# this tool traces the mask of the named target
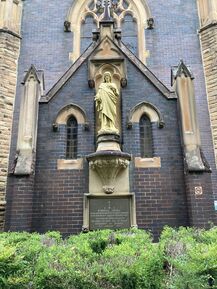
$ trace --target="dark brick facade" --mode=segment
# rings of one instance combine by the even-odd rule
[[[135,65],[125,57],[128,81],[128,86],[122,89],[122,150],[132,155],[133,159],[130,166],[130,190],[136,194],[137,221],[139,228],[151,229],[156,236],[164,225],[179,226],[195,225],[200,226],[206,226],[210,220],[214,223],[213,193],[215,189],[216,172],[215,167],[203,73],[200,52],[199,41],[196,34],[198,24],[196,4],[193,0],[181,5],[179,0],[150,2],[150,7],[156,20],[156,28],[146,32],[146,42],[151,55],[148,64],[158,76],[168,82],[170,66],[178,63],[180,58],[185,58],[195,74],[195,80],[199,122],[201,128],[202,146],[205,156],[213,169],[213,173],[191,174],[185,173],[176,99],[167,99],[141,72]],[[88,192],[88,165],[85,157],[95,151],[96,147],[95,143],[94,90],[88,87],[88,58],[48,103],[40,103],[39,112],[37,148],[35,175],[28,177],[16,177],[12,176],[8,178],[7,201],[6,230],[23,230],[43,232],[47,230],[58,230],[65,234],[76,233],[81,231],[83,219],[83,195]],[[24,72],[33,61],[37,68],[45,69],[45,81],[49,89],[69,66],[68,55],[72,48],[72,34],[63,32],[63,20],[72,1],[64,1],[59,8],[56,0],[51,2],[48,9],[47,4],[36,1],[24,2],[23,33],[23,40],[19,65],[19,81],[21,81]],[[159,128],[156,123],[152,123],[154,156],[161,158],[161,168],[138,169],[134,167],[134,158],[140,156],[139,126],[135,123],[131,129],[127,128],[127,121],[130,109],[142,101],[150,102],[159,109],[164,119],[165,124],[164,128]],[[66,134],[66,129],[64,125],[59,126],[57,133],[52,130],[52,125],[59,111],[65,106],[72,103],[78,105],[85,111],[90,125],[89,130],[85,130],[81,124],[78,128],[78,157],[84,159],[84,168],[80,170],[57,170],[57,160],[65,158]],[[18,84],[14,120],[13,135],[11,151],[11,165],[15,155],[20,99],[20,88]],[[195,186],[202,186],[205,192],[198,200],[195,196]],[[41,15],[32,22],[28,21],[34,14]],[[167,5],[173,7],[171,11],[166,9]],[[44,27],[48,27],[46,31],[42,33]],[[50,12],[42,14],[42,10]]]

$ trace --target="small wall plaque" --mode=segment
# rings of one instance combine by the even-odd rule
[[[123,198],[92,198],[90,201],[90,230],[105,229],[119,229],[130,228],[130,199],[127,197]]]
[[[136,219],[135,197],[135,193],[127,193],[129,194],[109,195],[104,194],[96,196],[98,195],[84,194],[84,221],[82,229],[85,233],[90,230],[109,229],[118,229],[137,228]]]
[[[203,195],[203,189],[200,185],[199,187],[195,187],[195,194],[196,196],[200,196]]]

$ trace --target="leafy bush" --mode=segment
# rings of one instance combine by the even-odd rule
[[[49,232],[43,235],[23,233],[0,233],[0,289],[7,289],[123,289],[188,289],[217,288],[217,228],[215,227],[208,231],[189,228],[181,228],[177,230],[170,228],[165,228],[158,243],[153,243],[150,233],[139,230],[128,230],[114,231],[108,230],[92,232],[63,239],[59,232]]]

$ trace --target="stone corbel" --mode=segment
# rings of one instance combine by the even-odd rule
[[[88,156],[87,159],[88,160],[90,169],[96,172],[98,176],[101,180],[103,192],[106,194],[113,194],[115,191],[115,184],[117,180],[117,177],[122,170],[126,170],[129,166],[130,161],[132,157],[128,154],[118,151],[104,151],[102,152],[97,152],[93,154]]]
[[[71,22],[70,22],[66,20],[65,22],[64,20],[64,32],[71,32]]]
[[[14,168],[14,175],[29,175],[33,173],[34,169],[34,155],[36,151],[37,130],[38,122],[39,99],[43,93],[43,74],[41,71],[37,71],[33,65],[32,65],[29,70],[25,76],[23,83],[23,94],[21,100],[20,112],[19,123],[18,135],[17,148],[17,155],[16,164]]]
[[[204,171],[208,170],[207,166],[201,154],[201,144],[199,128],[197,117],[195,96],[193,80],[194,78],[191,72],[187,66],[181,61],[178,67],[173,68],[173,77],[174,85],[178,98],[178,106],[180,114],[181,124],[181,130],[183,146],[185,162],[187,167],[187,170],[191,172]]]

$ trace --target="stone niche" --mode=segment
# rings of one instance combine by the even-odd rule
[[[106,72],[110,72],[112,76],[112,81],[116,86],[119,92],[120,92],[120,96],[117,103],[117,109],[116,126],[121,133],[121,88],[127,86],[127,71],[126,64],[123,58],[123,56],[114,44],[110,39],[106,37],[89,60],[88,68],[89,72],[88,78],[89,84],[91,88],[95,89],[96,94],[98,90],[101,82],[102,82],[104,73]],[[96,111],[96,132],[98,131],[99,125],[99,117]]]

